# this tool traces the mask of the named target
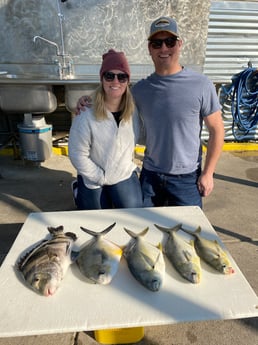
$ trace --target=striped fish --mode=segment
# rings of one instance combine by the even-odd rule
[[[22,274],[28,285],[36,292],[45,296],[50,296],[54,294],[58,288],[69,266],[72,262],[71,253],[72,244],[77,238],[75,234],[70,232],[64,233],[62,225],[58,227],[48,227],[48,230],[52,238],[48,240],[43,240],[24,256],[20,258],[17,264],[17,268]]]

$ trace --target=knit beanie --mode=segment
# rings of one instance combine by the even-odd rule
[[[100,71],[100,77],[102,81],[103,74],[108,71],[113,70],[115,69],[120,70],[128,75],[130,80],[130,70],[129,65],[124,53],[122,52],[116,52],[115,50],[111,49],[106,53],[102,55],[102,65]]]

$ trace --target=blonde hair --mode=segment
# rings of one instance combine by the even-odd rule
[[[99,120],[103,120],[108,118],[107,113],[107,111],[105,107],[105,93],[102,84],[95,90],[95,91],[93,95],[93,103],[94,103],[93,107],[96,119]],[[132,116],[134,109],[134,102],[133,97],[129,88],[128,84],[127,87],[122,97],[120,105],[121,113],[120,120],[129,121]]]

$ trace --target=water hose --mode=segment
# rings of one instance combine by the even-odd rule
[[[232,123],[232,131],[234,138],[238,141],[244,140],[247,136],[250,131],[257,125],[258,121],[258,70],[249,66],[248,68],[237,74],[232,77],[232,83],[228,89],[223,90],[227,96],[231,98],[231,111],[233,120]]]

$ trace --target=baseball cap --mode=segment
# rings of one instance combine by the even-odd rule
[[[150,31],[150,33],[148,39],[149,40],[156,34],[163,31],[167,32],[177,37],[179,36],[178,31],[177,25],[176,21],[172,18],[168,17],[161,17],[157,19],[151,24]]]

